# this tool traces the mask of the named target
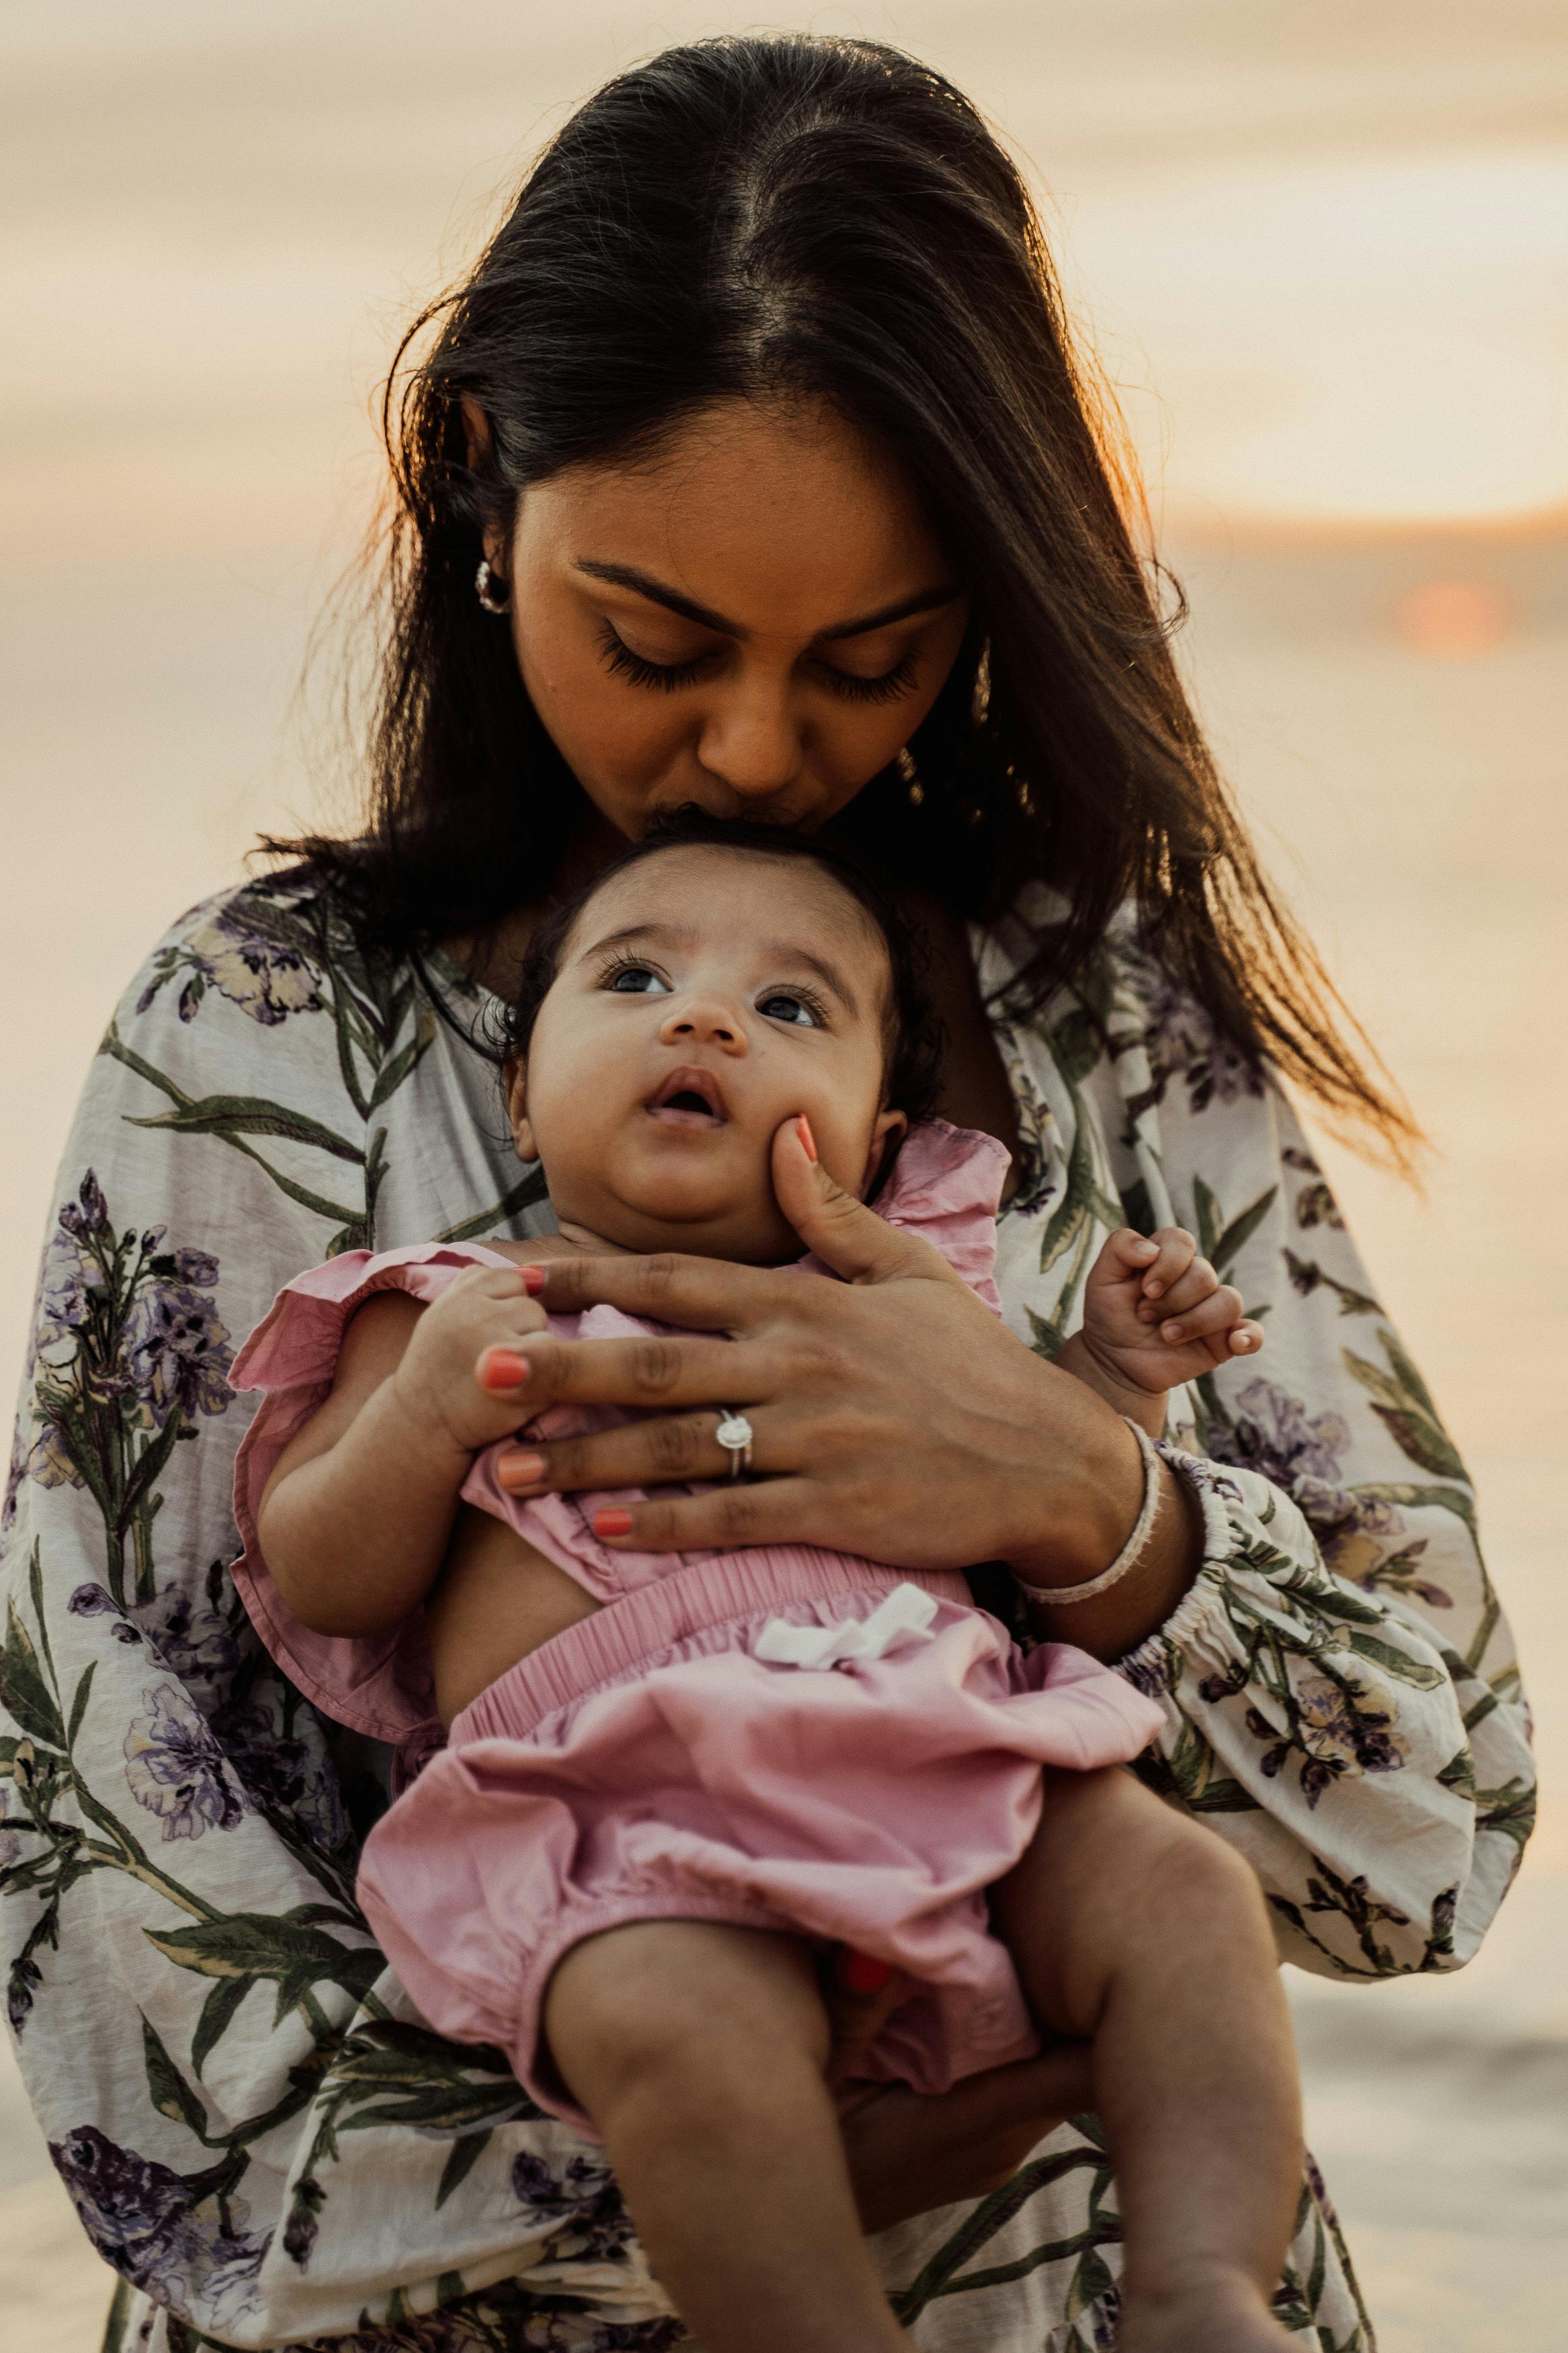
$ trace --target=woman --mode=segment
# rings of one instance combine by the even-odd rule
[[[57,2162],[122,2289],[110,2343],[612,2348],[679,2341],[595,2150],[531,2112],[509,2074],[423,2030],[354,1915],[347,1890],[376,1783],[256,1652],[229,1588],[232,1345],[287,1277],[337,1248],[547,1230],[549,1208],[506,1155],[491,1071],[474,1043],[542,912],[660,808],[685,804],[837,831],[900,881],[927,923],[951,1041],[948,1115],[1000,1135],[1015,1157],[998,1267],[1009,1327],[955,1349],[935,1286],[857,1205],[826,1198],[802,1238],[847,1276],[763,1316],[750,1270],[606,1261],[583,1294],[731,1332],[763,1478],[637,1512],[639,1546],[797,1539],[871,1550],[897,1565],[1015,1563],[1061,1587],[1092,1576],[1123,1543],[1142,1492],[1129,1433],[1052,1363],[1107,1228],[1181,1219],[1269,1323],[1267,1369],[1222,1376],[1178,1409],[1155,1544],[1103,1599],[1038,1617],[1118,1665],[1167,1711],[1147,1775],[1253,1862],[1297,1964],[1363,1980],[1456,1965],[1473,1950],[1510,1880],[1528,1820],[1530,1758],[1507,1636],[1479,1561],[1463,1469],[1364,1278],[1277,1079],[1404,1149],[1409,1124],[1346,1042],[1317,966],[1270,900],[1187,708],[1065,337],[1040,238],[1017,177],[965,101],[931,71],[875,45],[789,37],[677,49],[605,89],[566,126],[387,404],[395,488],[388,633],[366,833],[192,912],[156,950],[111,1024],[68,1152],[16,1460],[5,1675],[11,2014]],[[1115,2204],[1075,2059],[1061,2053],[927,2101],[885,2093],[846,2121],[861,2206],[900,2311],[929,2347],[1089,2348],[1114,2330]],[[595,1356],[591,1396],[651,1409],[641,1423],[546,1452],[544,1477],[561,1489],[679,1481],[723,1467],[700,1346]],[[1313,2343],[1369,2343],[1330,2209],[1311,2178],[1278,2312]]]

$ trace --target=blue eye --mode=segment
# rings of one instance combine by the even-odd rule
[[[816,1008],[804,998],[792,992],[773,992],[758,1001],[757,1010],[768,1018],[780,1020],[798,1026],[820,1026],[820,1018]]]
[[[622,964],[607,976],[606,986],[612,993],[633,994],[669,993],[668,985],[662,977],[649,967],[636,964]]]

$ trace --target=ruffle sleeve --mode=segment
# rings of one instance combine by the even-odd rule
[[[300,1688],[332,1719],[366,1736],[399,1746],[439,1737],[432,1674],[421,1613],[374,1637],[328,1636],[306,1627],[284,1600],[267,1565],[257,1531],[257,1517],[268,1481],[289,1443],[330,1394],[348,1324],[370,1297],[394,1289],[428,1305],[470,1266],[510,1266],[504,1256],[473,1243],[346,1251],[286,1283],[236,1357],[229,1380],[237,1392],[259,1391],[261,1400],[235,1459],[235,1517],[245,1549],[231,1573],[253,1624],[272,1656]]]

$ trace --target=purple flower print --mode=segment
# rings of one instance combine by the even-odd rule
[[[316,1845],[330,1853],[338,1852],[349,1831],[338,1783],[318,1719],[311,1711],[290,1706],[280,1679],[267,1672],[251,1685],[245,1704],[220,1708],[212,1719],[214,1732],[247,1790],[266,1811],[291,1815]]]
[[[1192,1110],[1201,1112],[1215,1099],[1226,1103],[1246,1095],[1260,1096],[1264,1087],[1258,1070],[1220,1030],[1205,1009],[1173,979],[1152,957],[1136,951],[1132,960],[1144,986],[1146,1016],[1145,1042],[1152,1073],[1162,1090],[1172,1077],[1180,1076],[1187,1087]]]
[[[138,1293],[126,1321],[121,1357],[136,1392],[160,1428],[176,1406],[187,1416],[222,1413],[233,1395],[226,1377],[234,1357],[227,1329],[218,1318],[213,1300],[188,1282],[153,1280]],[[181,1253],[196,1259],[216,1269],[205,1253]]]
[[[233,1829],[247,1809],[246,1800],[210,1728],[187,1695],[169,1682],[142,1692],[143,1714],[133,1718],[123,1743],[128,1783],[136,1800],[163,1820],[164,1840],[201,1837],[210,1828]]]
[[[1292,1497],[1320,1542],[1330,1566],[1363,1584],[1373,1574],[1388,1542],[1404,1535],[1406,1525],[1401,1514],[1384,1500],[1360,1494],[1343,1482],[1341,1457],[1352,1441],[1344,1417],[1331,1411],[1310,1417],[1304,1404],[1273,1383],[1259,1377],[1241,1391],[1234,1421],[1210,1427],[1209,1442],[1212,1456],[1259,1472]],[[1427,1593],[1446,1606],[1447,1598],[1433,1588]]]
[[[257,2277],[268,2242],[247,2232],[245,2202],[231,2196],[223,2203],[224,2223],[205,2224],[197,2219],[198,2189],[165,2165],[116,2146],[94,2126],[79,2126],[49,2146],[50,2154],[90,2239],[113,2266],[162,2304],[185,2303],[199,2295],[217,2325],[231,2325],[258,2305]]]
[[[1352,1440],[1348,1423],[1335,1411],[1309,1418],[1305,1405],[1275,1384],[1261,1377],[1248,1384],[1237,1399],[1238,1413],[1228,1430],[1212,1432],[1211,1451],[1215,1457],[1259,1472],[1275,1483],[1293,1492],[1297,1480],[1305,1477],[1327,1487],[1339,1485],[1340,1458]]]
[[[65,1232],[78,1241],[86,1241],[106,1232],[108,1228],[107,1203],[95,1172],[90,1168],[85,1172],[76,1202],[63,1205],[58,1215],[58,1223]]]
[[[118,1621],[111,1630],[113,1639],[127,1647],[141,1647],[142,1639],[140,1631],[121,1607],[105,1587],[97,1583],[87,1583],[74,1589],[68,1603],[68,1609],[71,1614],[86,1617],[110,1615]]]
[[[633,2236],[633,2228],[607,2165],[582,2155],[572,2158],[562,2177],[554,2174],[540,2157],[525,2151],[515,2158],[511,2173],[513,2192],[537,2228],[555,2225],[593,2257],[602,2257],[624,2247]]]
[[[299,949],[268,936],[244,923],[237,902],[206,918],[177,946],[160,952],[153,976],[138,1002],[137,1012],[144,1012],[162,986],[178,970],[187,975],[177,1008],[182,1021],[193,1020],[207,987],[212,987],[263,1026],[278,1026],[292,1013],[322,1009],[318,975]]]

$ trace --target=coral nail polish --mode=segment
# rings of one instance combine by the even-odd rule
[[[504,1348],[492,1348],[486,1354],[482,1378],[484,1387],[491,1390],[506,1390],[522,1386],[528,1380],[530,1368],[526,1361],[514,1352]]]
[[[603,1539],[625,1535],[630,1532],[632,1522],[631,1512],[622,1507],[606,1506],[600,1509],[594,1515],[593,1526],[595,1534]]]
[[[802,1146],[808,1157],[815,1165],[818,1160],[818,1154],[809,1120],[804,1113],[797,1116],[796,1124],[797,1135]]]
[[[851,1949],[847,1957],[843,1968],[844,1982],[849,1990],[859,1995],[873,1995],[887,1986],[895,1974],[894,1967],[883,1959]]]
[[[521,1277],[525,1289],[531,1296],[538,1297],[544,1290],[546,1279],[544,1270],[538,1266],[529,1265],[521,1269]]]

